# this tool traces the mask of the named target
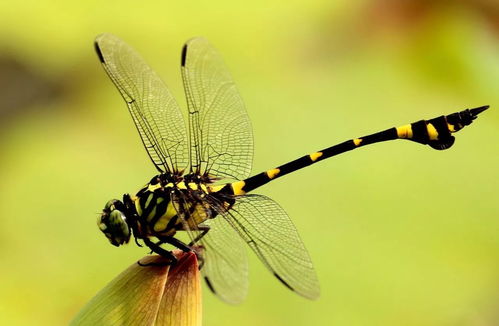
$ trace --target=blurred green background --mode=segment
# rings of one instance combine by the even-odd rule
[[[442,152],[404,141],[383,143],[334,158],[269,184],[258,192],[271,196],[285,208],[294,221],[313,258],[322,288],[321,298],[313,303],[293,294],[272,277],[251,253],[250,292],[246,303],[235,307],[220,302],[204,287],[204,325],[499,325],[499,206],[498,201],[499,3],[485,0],[438,1],[394,0],[334,1],[251,1],[249,6],[235,1],[97,1],[73,2],[46,1],[0,2],[0,325],[64,325],[107,282],[147,252],[133,245],[119,248],[111,247],[95,226],[97,215],[107,200],[138,189],[156,172],[142,147],[123,102],[99,64],[91,43],[97,34],[111,31],[136,48],[163,78],[185,108],[179,69],[180,48],[186,39],[200,34],[208,38],[224,56],[247,106],[255,132],[255,172],[274,167],[299,156],[351,138],[422,119],[486,104],[493,106],[472,125],[459,133],[454,148]]]

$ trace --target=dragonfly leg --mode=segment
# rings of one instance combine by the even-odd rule
[[[163,257],[169,259],[169,262],[163,263],[152,263],[142,264],[139,260],[138,263],[141,266],[163,266],[170,265],[177,262],[177,260],[175,256],[169,251],[162,248],[161,248],[160,244],[163,243],[162,241],[155,243],[150,240],[146,238],[142,240],[144,241],[144,242],[151,250],[151,251],[156,253]]]
[[[194,245],[205,236],[210,229],[210,226],[206,225],[200,225],[199,224],[198,229],[202,231],[199,235],[188,244],[189,247],[191,247]]]
[[[167,243],[172,245],[185,252],[189,252],[192,251],[192,250],[189,245],[186,244],[182,241],[173,237],[158,237],[158,238],[161,242],[162,243]]]
[[[143,247],[142,244],[139,243],[138,239],[134,234],[134,239],[137,246],[142,247]]]
[[[202,233],[197,236],[190,244],[186,244],[180,240],[173,237],[159,237],[160,241],[160,243],[168,243],[178,248],[185,252],[191,252],[191,251],[195,253],[199,263],[198,264],[200,270],[204,264],[204,259],[200,253],[194,248],[190,247],[192,246],[191,244],[196,242],[200,239],[208,232],[209,228],[208,226],[201,226],[203,227],[198,229],[202,230]]]
[[[210,226],[206,225],[199,225],[198,228],[201,232],[200,234],[189,243],[189,247],[192,247],[198,242],[207,234],[210,229]],[[198,262],[199,270],[201,270],[204,265],[205,261],[205,260],[201,253],[194,246],[193,250],[196,255]],[[204,249],[203,246],[198,246],[201,251]]]

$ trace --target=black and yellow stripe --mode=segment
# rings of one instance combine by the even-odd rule
[[[155,190],[151,190],[151,185],[147,185],[137,193],[135,200],[135,208],[139,218],[138,222],[143,231],[147,231],[147,233],[168,236],[173,235],[178,229],[182,227],[181,221],[179,220],[170,198],[170,192],[168,191]]]
[[[173,190],[180,192],[199,191],[206,194],[208,190],[204,184],[188,183],[187,184],[183,181],[176,184],[170,183],[166,183],[163,187],[162,183],[156,180],[165,175],[161,175],[154,178],[147,184],[139,190],[134,199],[135,210],[138,216],[138,223],[143,231],[150,235],[159,236],[173,236],[177,231],[185,228],[185,222],[193,229],[204,221],[209,218],[208,208],[200,203],[186,205],[183,209],[188,209],[183,220],[178,215],[171,194]]]
[[[221,189],[236,195],[241,195],[251,191],[275,179],[320,161],[331,157],[363,146],[380,142],[398,139],[405,139],[431,146],[433,149],[442,150],[449,148],[453,145],[455,139],[451,134],[458,131],[467,125],[471,124],[478,114],[486,110],[490,106],[483,106],[473,109],[469,109],[451,114],[446,116],[442,116],[429,120],[421,120],[414,123],[392,128],[363,137],[352,139],[317,152],[304,156],[273,169],[258,174],[244,180],[235,182],[227,185]]]

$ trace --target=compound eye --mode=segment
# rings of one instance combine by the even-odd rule
[[[105,205],[104,210],[105,212],[109,212],[115,210],[115,206],[114,208],[115,203],[120,202],[116,199],[111,199],[113,200],[109,200]]]
[[[109,215],[109,224],[113,225],[118,226],[126,225],[126,219],[124,215],[121,211],[114,209]]]
[[[130,227],[128,225],[124,213],[117,209],[116,210],[115,204],[119,201],[115,200],[111,200],[106,204],[104,209],[100,216],[98,221],[98,225],[99,229],[103,232],[110,242],[112,244],[115,246],[119,246],[123,244],[128,243],[131,235]]]

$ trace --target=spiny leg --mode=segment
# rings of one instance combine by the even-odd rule
[[[202,231],[199,235],[188,244],[189,247],[191,247],[194,245],[206,235],[210,229],[210,226],[206,225],[199,225],[198,228],[198,230]]]
[[[198,230],[202,231],[201,233],[188,244],[188,246],[192,248],[192,247],[206,235],[210,229],[210,226],[206,225],[198,225]],[[201,270],[204,265],[205,261],[203,256],[197,250],[193,249],[194,252],[199,262],[199,270]],[[201,245],[201,249],[205,249],[202,247]]]
[[[138,239],[135,235],[134,233],[134,239],[137,246],[142,247],[143,247],[142,244],[139,243]]]
[[[185,252],[189,252],[193,250],[190,248],[190,244],[188,245],[186,244],[182,241],[173,237],[158,237],[158,238],[160,241],[160,243],[167,243],[172,245]]]
[[[161,241],[157,244],[158,248],[160,243],[167,243],[172,245],[185,252],[189,252],[193,251],[196,255],[199,262],[199,269],[201,269],[204,264],[204,259],[200,253],[196,250],[191,247],[193,246],[205,236],[210,229],[210,227],[206,225],[201,225],[197,228],[202,232],[188,244],[186,244],[182,241],[173,237],[157,237]],[[149,247],[152,249],[154,248]],[[165,249],[160,248],[163,250]]]
[[[209,231],[210,227],[208,226],[199,226],[198,229],[203,231],[199,235],[188,244],[186,244],[182,241],[173,237],[157,237],[162,241],[159,243],[168,243],[178,248],[185,252],[194,252],[197,258],[198,262],[199,270],[204,266],[204,259],[202,255],[196,250],[191,247],[202,238]]]
[[[139,261],[138,260],[138,265],[143,266],[164,266],[173,264],[177,262],[177,259],[171,252],[160,247],[160,244],[164,242],[161,241],[157,244],[146,238],[142,240],[144,241],[144,243],[154,252],[165,258],[169,259],[170,261],[166,263],[153,263],[143,264]]]

